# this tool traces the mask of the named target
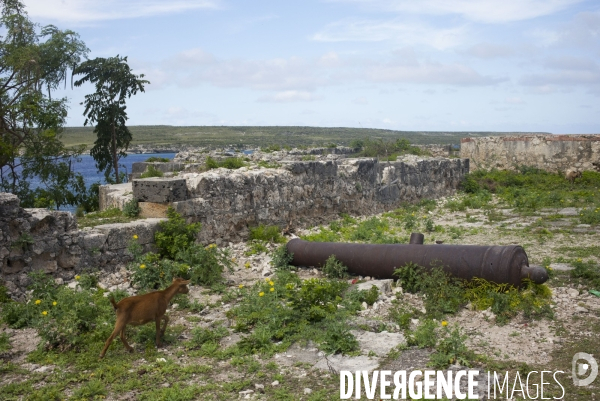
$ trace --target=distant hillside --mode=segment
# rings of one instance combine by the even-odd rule
[[[280,126],[230,126],[129,126],[133,136],[133,145],[141,144],[164,145],[174,146],[179,145],[186,145],[220,147],[232,145],[246,147],[268,146],[273,144],[295,146],[321,146],[331,143],[348,146],[353,139],[371,138],[392,139],[405,138],[415,144],[453,144],[460,143],[460,138],[467,137],[475,137],[524,134],[520,132],[461,132],[401,131],[363,128]],[[62,136],[63,141],[67,146],[84,144],[91,148],[95,139],[92,127],[67,127]]]

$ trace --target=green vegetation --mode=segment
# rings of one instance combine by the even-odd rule
[[[126,203],[125,204],[122,211],[122,214],[127,217],[132,218],[137,218],[141,211],[138,202],[136,199],[132,199]]]
[[[0,118],[2,122],[0,129],[0,192],[11,192],[20,198],[22,207],[43,207],[59,209],[63,206],[84,203],[88,195],[82,175],[74,172],[71,167],[72,162],[80,156],[85,148],[78,146],[65,146],[61,139],[61,133],[67,117],[68,103],[67,98],[59,98],[51,95],[67,78],[69,69],[86,57],[89,51],[76,32],[69,30],[61,30],[52,25],[42,26],[29,20],[24,4],[17,1],[3,1],[0,6],[0,30],[4,33],[0,39],[0,82]],[[35,176],[39,181],[39,187],[32,191],[31,182]]]
[[[536,284],[527,280],[521,290],[506,284],[496,284],[480,278],[475,278],[470,281],[459,280],[453,277],[438,266],[434,266],[428,269],[411,263],[394,270],[405,292],[414,293],[421,292],[424,296],[424,304],[427,317],[439,319],[449,313],[454,314],[469,301],[474,309],[481,310],[490,309],[496,316],[496,324],[504,324],[519,312],[523,312],[526,317],[539,319],[543,317],[552,317],[553,313],[550,307],[551,293],[548,287],[543,284]]]
[[[127,62],[127,57],[117,57],[103,58],[98,57],[78,64],[74,63],[73,76],[79,75],[83,76],[74,82],[74,86],[78,87],[88,82],[95,85],[95,92],[85,96],[84,104],[85,108],[84,112],[85,120],[84,125],[95,124],[94,131],[96,138],[90,152],[96,163],[98,170],[104,172],[106,181],[120,184],[123,180],[122,174],[119,174],[119,159],[126,156],[126,151],[132,139],[131,133],[125,124],[128,118],[125,105],[126,99],[140,92],[144,92],[144,85],[151,83],[142,79],[145,74],[137,75],[133,74]]]
[[[171,161],[171,159],[163,157],[162,157],[153,156],[146,159],[145,162],[155,162],[166,163]]]
[[[249,236],[250,240],[262,241],[269,242],[277,243],[281,243],[285,242],[285,238],[281,235],[281,231],[279,227],[275,226],[266,226],[261,224],[260,226],[250,228],[250,234]]]
[[[171,208],[167,210],[168,221],[159,222],[160,230],[155,235],[155,245],[160,253],[143,253],[135,235],[129,249],[135,260],[127,266],[132,273],[132,282],[144,290],[163,288],[171,284],[173,278],[178,277],[191,280],[191,284],[213,286],[221,283],[224,269],[231,269],[232,261],[227,251],[219,249],[213,244],[206,247],[195,243],[195,236],[201,228],[201,223],[187,224],[181,215]]]
[[[411,145],[409,139],[405,138],[400,138],[395,140],[391,139],[373,139],[368,137],[364,139],[353,140],[350,144],[351,147],[362,149],[357,156],[364,157],[378,157],[384,160],[395,161],[398,156],[404,154],[425,155],[428,153],[416,146]]]
[[[329,278],[338,278],[342,279],[347,277],[347,267],[340,262],[336,259],[335,255],[331,255],[327,260],[325,264],[322,268],[323,273]]]
[[[141,178],[164,177],[164,173],[153,165],[148,165],[145,172],[144,172],[140,175],[140,179]]]
[[[205,162],[205,166],[207,170],[218,168],[238,169],[246,165],[242,158],[238,158],[234,157],[227,158],[221,161],[217,161],[209,156]]]
[[[399,139],[406,139],[413,144],[459,144],[462,137],[475,137],[508,135],[495,132],[442,132],[400,131],[364,128],[281,126],[182,126],[128,126],[132,134],[132,144],[148,144],[165,145],[182,144],[220,148],[226,147],[233,143],[239,144],[240,149],[259,146],[263,151],[274,151],[294,147],[301,148],[322,146],[327,143],[334,142],[340,145],[350,145],[353,140],[360,140],[364,138],[372,138],[387,141],[395,141]],[[88,127],[67,127],[61,140],[68,146],[79,145],[91,146],[95,139],[93,129]]]
[[[82,215],[84,216],[78,215],[77,218],[78,228],[93,227],[99,225],[105,224],[122,223],[128,223],[136,219],[133,217],[127,216],[124,212],[117,208],[110,208],[100,212],[93,212]]]

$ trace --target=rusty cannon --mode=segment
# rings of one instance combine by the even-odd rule
[[[469,280],[476,277],[497,283],[507,283],[519,288],[525,278],[539,284],[544,283],[548,278],[548,272],[541,266],[529,265],[528,258],[523,248],[517,245],[501,246],[455,245],[438,244],[423,245],[424,234],[412,233],[409,244],[370,244],[309,242],[296,238],[288,242],[287,249],[293,256],[292,264],[296,266],[323,266],[328,258],[333,255],[347,267],[350,273],[378,278],[394,278],[393,273],[395,269],[411,262],[427,268],[434,266],[442,266],[445,271],[456,277]]]

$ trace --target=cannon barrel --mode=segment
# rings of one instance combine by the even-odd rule
[[[500,284],[504,282],[520,288],[523,279],[529,279],[538,284],[544,283],[548,278],[547,270],[540,266],[529,266],[527,255],[522,247],[517,245],[501,246],[455,245],[438,244],[434,245],[423,245],[423,234],[413,233],[410,244],[370,244],[310,242],[295,238],[288,242],[287,249],[293,256],[292,264],[296,266],[323,266],[328,258],[333,255],[347,267],[350,273],[378,278],[393,278],[393,270],[411,262],[427,268],[434,266],[441,266],[447,272],[456,277],[468,280],[477,277]]]

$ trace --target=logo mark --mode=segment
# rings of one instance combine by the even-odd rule
[[[591,354],[580,352],[574,355],[572,361],[572,371],[573,381],[575,386],[586,386],[592,383],[596,378],[598,374],[598,365],[596,361]],[[577,363],[578,360],[585,360],[587,363]],[[579,376],[585,376],[589,371],[589,376],[584,379]]]

